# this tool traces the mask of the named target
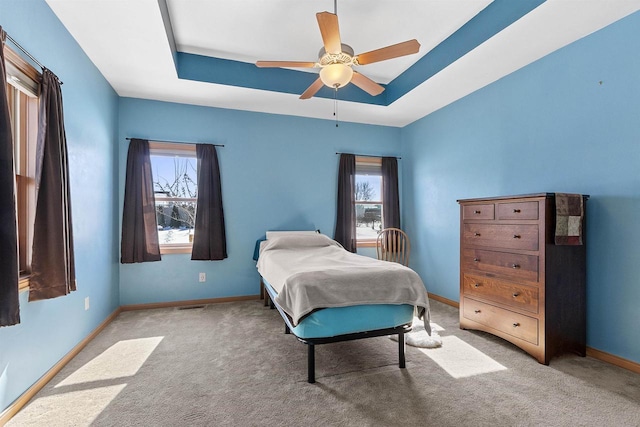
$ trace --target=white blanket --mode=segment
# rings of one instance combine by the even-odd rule
[[[393,262],[382,261],[348,252],[338,243],[322,234],[297,236],[284,236],[270,239],[263,243],[257,266],[259,272],[278,293],[276,303],[292,318],[294,327],[306,315],[319,308],[340,307],[368,304],[408,304],[417,307],[419,318],[424,321],[425,328],[430,335],[429,307],[425,286],[417,273],[409,268]]]

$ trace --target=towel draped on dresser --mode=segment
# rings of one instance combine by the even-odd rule
[[[555,245],[582,245],[584,211],[583,196],[580,194],[555,193],[556,216],[555,227]]]

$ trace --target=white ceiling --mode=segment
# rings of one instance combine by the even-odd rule
[[[243,110],[329,119],[333,118],[333,100],[321,98],[298,100],[299,95],[178,79],[158,0],[46,0],[54,12],[120,96]],[[388,106],[341,101],[339,120],[393,126],[404,126],[556,50],[640,9],[640,0],[549,0]],[[322,43],[315,15],[316,11],[333,11],[334,2],[329,0],[166,0],[177,51],[253,63],[258,60],[282,60],[315,61]],[[360,67],[359,71],[380,83],[388,83],[486,7],[492,0],[339,0],[337,9],[342,40],[360,53],[415,38],[422,44],[418,54]]]

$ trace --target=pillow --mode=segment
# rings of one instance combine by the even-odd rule
[[[310,234],[306,233],[307,234],[279,235],[265,241],[265,245],[261,247],[261,252],[274,249],[289,249],[304,248],[319,247],[336,246],[341,247],[341,245],[337,242],[325,235],[317,233]]]
[[[319,230],[307,230],[305,231],[267,231],[266,234],[266,238],[267,240],[272,238],[284,236],[297,235],[302,235],[319,234]]]

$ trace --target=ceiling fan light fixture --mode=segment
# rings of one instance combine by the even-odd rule
[[[335,89],[343,87],[349,83],[353,75],[353,69],[345,64],[337,63],[324,66],[320,72],[320,78],[325,85],[331,88],[335,88]]]

